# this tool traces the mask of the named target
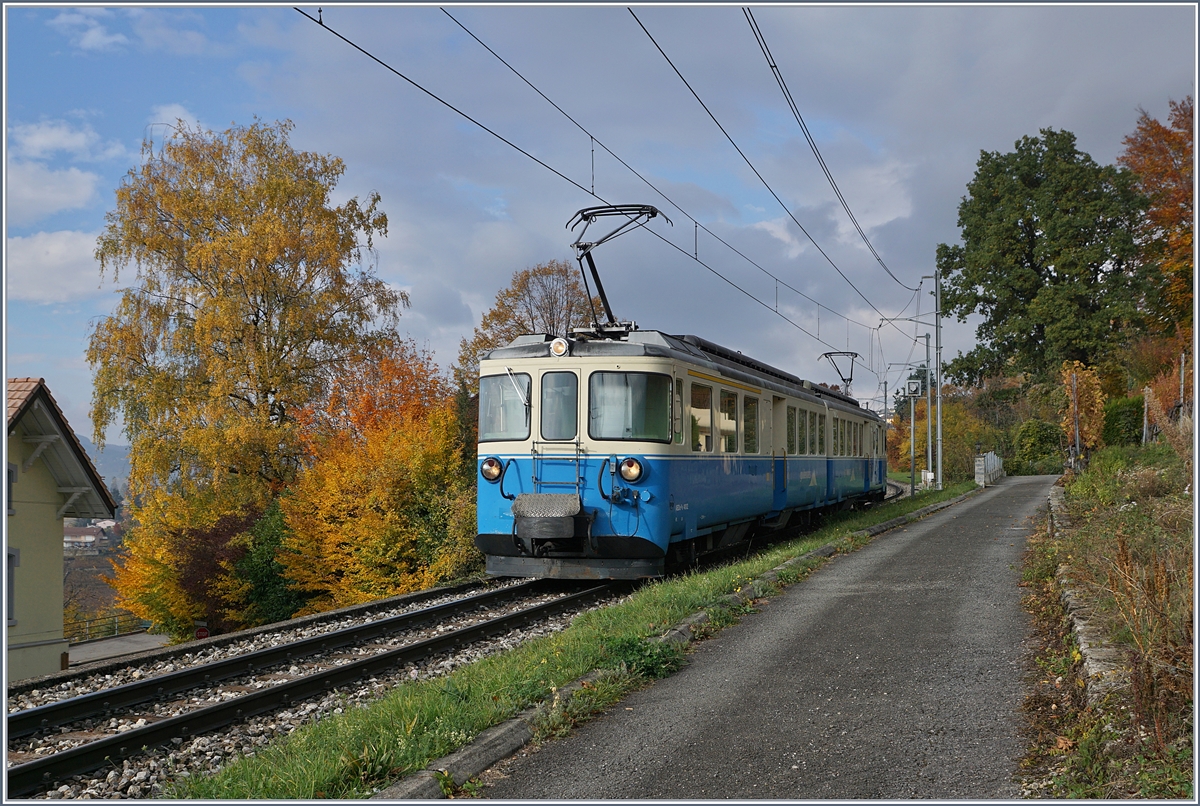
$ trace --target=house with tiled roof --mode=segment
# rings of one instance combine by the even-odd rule
[[[63,636],[63,518],[112,518],[116,509],[111,495],[41,377],[6,380],[7,413],[6,558],[6,669],[8,682],[48,674],[68,667],[68,645]]]

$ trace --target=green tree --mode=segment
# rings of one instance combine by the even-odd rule
[[[983,320],[976,332],[978,347],[949,363],[948,374],[959,384],[976,384],[984,378],[1025,373],[1035,382],[1051,381],[1064,360],[1072,360],[1109,369],[1119,366],[1118,351],[1143,329],[1141,264],[1135,237],[1148,202],[1135,188],[1132,173],[1110,166],[1100,166],[1078,148],[1071,132],[1043,129],[1040,137],[1023,137],[1011,153],[982,152],[957,217],[963,245],[938,245],[936,265],[944,278],[943,306],[963,322],[969,314],[982,314]]]
[[[182,625],[201,606],[193,592],[210,583],[218,565],[209,562],[198,580],[188,564],[196,558],[177,539],[182,534],[211,534],[232,540],[234,520],[264,511],[274,496],[294,478],[304,455],[294,412],[324,397],[332,379],[364,353],[396,341],[395,322],[408,298],[374,275],[373,236],[386,235],[387,221],[376,194],[334,206],[331,197],[345,166],[335,157],[294,150],[289,142],[292,123],[256,123],[216,133],[181,123],[159,147],[145,141],[141,166],[130,171],[118,189],[95,252],[102,275],[134,267],[136,280],[122,291],[114,313],[99,320],[90,335],[87,357],[94,370],[93,419],[96,444],[102,445],[106,429],[120,419],[131,445],[127,496],[136,502],[133,526],[114,583],[126,607],[159,623],[168,612]],[[233,555],[221,557],[226,574]]]

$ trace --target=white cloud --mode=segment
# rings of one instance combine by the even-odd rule
[[[752,225],[753,228],[762,230],[783,243],[787,248],[787,256],[792,259],[797,257],[804,252],[805,247],[789,230],[788,223],[790,219],[782,217],[773,220],[758,222]]]
[[[73,45],[83,50],[95,51],[111,49],[129,42],[127,37],[119,33],[110,33],[99,20],[112,14],[104,9],[88,8],[62,12],[46,23],[69,38]]]
[[[63,120],[44,120],[36,123],[24,123],[12,125],[9,132],[9,142],[10,154],[27,159],[46,159],[59,152],[66,152],[77,160],[94,161],[124,156],[126,152],[124,147],[116,141],[102,142],[99,134],[88,125],[78,128]]]
[[[169,14],[159,9],[130,9],[126,12],[133,17],[133,29],[145,47],[150,50],[163,50],[182,55],[197,55],[205,53],[210,47],[209,40],[202,32],[171,25],[174,20],[184,21],[198,19],[196,14]]]
[[[64,170],[53,170],[40,163],[32,162],[13,162],[8,165],[7,176],[6,214],[10,224],[19,226],[28,225],[46,216],[65,210],[82,208],[88,205],[94,197],[100,176],[71,167]]]
[[[197,116],[182,105],[177,103],[171,103],[153,107],[150,114],[147,118],[147,123],[151,125],[164,124],[173,127],[179,119],[190,125],[204,127]]]
[[[38,232],[28,237],[12,237],[7,240],[6,271],[7,292],[10,300],[20,300],[37,303],[59,303],[94,296],[99,293],[100,277],[97,264],[93,256],[98,234],[73,231]]]

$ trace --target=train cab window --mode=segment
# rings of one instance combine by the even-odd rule
[[[817,432],[818,438],[817,449],[817,453],[821,455],[826,455],[826,415],[818,414]]]
[[[792,455],[797,454],[797,409],[793,406],[787,406],[787,425],[786,448],[787,454]]]
[[[744,418],[743,433],[743,442],[744,452],[748,454],[758,454],[758,421],[759,399],[746,396],[743,400],[743,414]]]
[[[677,444],[681,444],[683,440],[683,408],[682,404],[684,383],[682,379],[675,378],[675,393],[673,410],[674,442]]]
[[[722,452],[737,452],[738,448],[737,422],[738,418],[737,403],[737,393],[721,390],[719,412],[720,443]]]
[[[712,387],[693,383],[691,389],[689,413],[691,450],[697,452],[711,452],[713,448],[712,419]]]
[[[578,405],[578,379],[574,372],[549,372],[543,374],[541,380],[541,404],[540,413],[542,438],[546,440],[573,440],[577,433]]]
[[[531,378],[529,374],[509,372],[501,375],[485,376],[480,379],[479,420],[479,437],[480,442],[493,441],[524,440],[530,436],[530,406]]]
[[[593,372],[589,379],[589,434],[593,439],[668,442],[671,438],[671,397],[672,379],[667,375],[632,372]]]

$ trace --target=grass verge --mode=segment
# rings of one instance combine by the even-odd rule
[[[256,754],[233,761],[215,773],[178,780],[166,796],[199,799],[262,799],[365,798],[399,776],[424,769],[430,762],[457,749],[485,729],[515,715],[535,703],[545,703],[535,730],[540,739],[561,734],[650,680],[673,672],[683,661],[681,650],[648,641],[697,611],[709,610],[708,632],[733,624],[743,613],[718,605],[722,598],[778,564],[830,542],[843,551],[852,550],[869,541],[852,533],[974,489],[974,482],[965,482],[909,499],[827,517],[816,531],[775,545],[745,560],[649,584],[615,605],[579,615],[567,629],[460,668],[443,678],[401,684],[369,707],[355,708],[300,728]],[[557,698],[558,689],[594,670],[607,670],[569,698]],[[819,557],[779,577],[782,585],[798,581],[825,561]]]
[[[1089,471],[1069,481],[1066,500],[1072,525],[1051,537],[1044,529],[1031,538],[1023,571],[1027,609],[1032,614],[1038,639],[1037,668],[1024,708],[1031,730],[1030,748],[1023,763],[1027,794],[1038,797],[1129,798],[1193,798],[1192,603],[1191,502],[1183,463],[1168,447],[1104,449],[1093,457]],[[1090,704],[1086,695],[1081,659],[1055,576],[1064,565],[1114,645],[1122,648],[1127,683]]]

